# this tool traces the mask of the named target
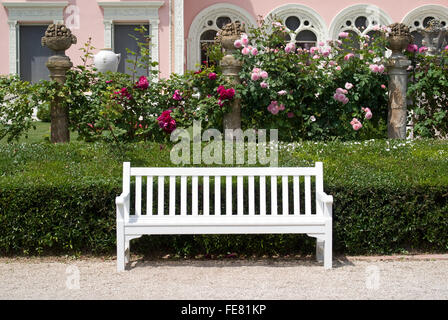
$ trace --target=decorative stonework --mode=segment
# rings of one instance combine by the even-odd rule
[[[114,22],[127,22],[131,21],[140,22],[149,22],[152,47],[151,53],[152,61],[159,62],[159,25],[160,21],[158,12],[160,7],[164,5],[164,1],[127,1],[125,2],[99,1],[98,5],[103,8],[104,12],[105,38],[105,47],[111,48],[113,43],[113,33],[112,31]],[[158,66],[154,68],[158,71]]]
[[[306,6],[298,4],[288,4],[279,7],[267,14],[266,18],[272,18],[274,17],[281,20],[285,26],[288,18],[295,17],[300,21],[299,27],[295,30],[289,30],[290,32],[291,39],[295,39],[298,34],[303,31],[307,30],[313,32],[316,36],[318,42],[327,40],[328,37],[327,32],[327,28],[326,24],[324,20],[317,12],[310,8]]]
[[[242,8],[232,4],[226,3],[219,3],[221,4],[216,4],[209,7],[200,12],[193,21],[190,27],[187,43],[188,50],[187,59],[187,68],[192,71],[196,65],[200,63],[201,52],[200,39],[201,36],[205,31],[210,30],[219,31],[220,29],[216,24],[217,19],[220,17],[226,17],[230,18],[231,22],[240,22],[250,26],[256,26],[256,19],[252,17],[252,15]]]
[[[63,10],[68,5],[68,1],[62,1],[58,2],[2,2],[2,4],[8,11],[9,37],[9,69],[11,74],[18,74],[19,56],[17,49],[18,27],[18,22],[28,22],[62,23],[64,19],[63,16]]]
[[[365,35],[372,31],[373,31],[374,26],[384,26],[392,24],[393,22],[389,15],[385,11],[374,5],[362,4],[358,4],[346,8],[336,15],[332,21],[329,32],[329,37],[332,39],[338,39],[339,32],[346,31],[351,31],[361,35]],[[366,28],[361,30],[356,27],[356,20],[361,18],[366,18]]]
[[[424,28],[425,19],[432,18],[439,20],[447,26],[448,26],[448,7],[439,5],[425,5],[415,9],[410,12],[403,18],[402,23],[406,24],[410,28],[411,32],[419,28]]]
[[[184,74],[185,62],[185,48],[184,17],[184,0],[174,0],[174,57],[175,61],[174,72],[178,74]]]

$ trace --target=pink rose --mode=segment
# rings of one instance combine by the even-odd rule
[[[382,89],[386,89],[386,87],[383,83],[381,86]]]
[[[242,54],[245,55],[249,55],[250,51],[249,48],[246,47],[242,49]]]
[[[287,93],[287,91],[283,90],[279,91],[278,94],[282,96],[282,95],[286,95]]]
[[[177,101],[181,101],[183,99],[179,90],[175,90],[175,91],[172,98]]]
[[[234,43],[235,48],[240,49],[243,45],[242,41],[240,40],[236,40]]]
[[[350,123],[355,131],[357,131],[361,129],[362,127],[362,125],[360,121],[356,118],[355,118],[350,122],[352,123]]]
[[[288,112],[287,115],[288,118],[293,118],[294,117],[294,113],[292,112]]]
[[[248,40],[247,36],[246,36],[242,38],[241,41],[244,46],[247,46],[249,43],[249,38]]]
[[[344,57],[345,62],[346,61],[347,61],[355,56],[354,55],[353,53],[350,53],[348,54]]]
[[[340,38],[348,38],[349,37],[349,33],[345,32],[340,32],[338,36]]]
[[[423,53],[428,51],[428,48],[424,46],[423,46],[419,48],[419,53]]]
[[[271,104],[267,107],[268,111],[272,113],[273,115],[277,115],[279,112],[278,102],[276,101],[271,101]]]
[[[373,115],[373,114],[369,108],[362,108],[362,110],[366,113],[365,118],[365,119],[369,120],[372,119]]]
[[[349,90],[353,88],[353,84],[347,82],[345,85],[345,87],[348,91]]]
[[[210,80],[216,80],[217,78],[217,74],[212,72],[212,74],[211,72],[208,76]]]
[[[138,81],[136,85],[137,88],[144,90],[148,88],[149,87],[149,83],[148,79],[144,76],[141,76]]]
[[[259,74],[257,73],[252,73],[251,76],[252,81],[258,81],[260,78]]]
[[[261,88],[265,89],[269,88],[269,84],[265,82],[261,82],[260,84]]]
[[[407,51],[413,53],[418,51],[418,46],[415,44],[409,44],[407,48]]]
[[[260,74],[261,78],[263,79],[267,79],[269,76],[267,72],[266,71],[262,71]]]
[[[258,49],[257,48],[253,48],[251,52],[251,53],[253,56],[257,56],[259,53]]]

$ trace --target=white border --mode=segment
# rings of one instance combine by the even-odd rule
[[[217,3],[219,4],[212,5],[201,11],[194,19],[190,27],[187,41],[188,53],[187,66],[189,70],[193,70],[196,65],[200,63],[200,36],[205,29],[214,29],[212,28],[205,28],[204,26],[207,20],[219,17],[220,16],[229,16],[234,19],[246,22],[250,26],[256,26],[257,24],[256,19],[251,14],[241,7],[227,3]]]
[[[393,21],[389,15],[383,10],[377,6],[372,4],[357,4],[346,8],[339,12],[333,19],[330,26],[329,36],[334,40],[338,39],[339,32],[346,30],[350,30],[360,34],[360,31],[354,26],[354,20],[351,27],[345,26],[346,20],[350,20],[355,18],[359,16],[364,16],[370,21],[376,21],[378,25],[389,25],[393,23]],[[371,31],[373,27],[371,22],[370,24],[361,34],[363,35]]]
[[[62,2],[3,2],[2,4],[8,11],[9,37],[9,69],[11,74],[17,74],[19,70],[18,66],[19,66],[18,32],[19,22],[40,22],[63,23],[63,10],[68,4],[67,0]]]
[[[161,1],[131,1],[123,2],[99,1],[98,4],[104,11],[105,39],[105,43],[104,41],[105,48],[112,48],[113,40],[113,36],[112,27],[114,22],[148,22],[150,26],[150,30],[149,30],[153,46],[151,55],[152,61],[159,62],[159,23],[160,23],[158,11],[160,7],[164,5],[165,2]],[[159,70],[158,66],[153,69],[155,70]]]
[[[309,26],[300,26],[299,29],[294,32],[296,34],[302,31],[307,30],[311,31],[315,33],[317,37],[317,42],[326,41],[328,37],[327,28],[326,24],[323,18],[313,9],[305,5],[289,3],[289,4],[282,5],[274,9],[266,15],[266,18],[272,15],[278,18],[282,19],[283,24],[285,24],[286,19],[291,16],[298,16],[301,22],[305,20],[309,20],[312,24]]]

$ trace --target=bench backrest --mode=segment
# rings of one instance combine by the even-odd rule
[[[197,216],[222,215],[306,215],[323,215],[322,208],[317,204],[312,206],[312,181],[315,182],[315,192],[323,192],[323,166],[322,162],[316,162],[315,167],[301,168],[279,168],[267,167],[247,168],[243,167],[209,168],[205,167],[193,168],[131,168],[130,162],[125,162],[123,168],[123,190],[125,194],[131,192],[131,179],[135,181],[135,193],[131,202],[135,216],[144,216],[148,217],[166,215],[173,216],[177,214]],[[225,209],[222,211],[222,202],[221,184],[224,179]],[[278,193],[278,178],[281,178],[281,187]],[[281,210],[278,209],[278,199],[282,200]],[[236,182],[236,192],[232,191],[234,179]],[[191,194],[187,195],[187,184],[190,185]],[[214,206],[210,206],[211,194]],[[131,210],[127,210],[127,219]],[[180,188],[176,187],[180,180]],[[175,204],[180,200],[180,206]],[[270,201],[270,208],[266,208]],[[186,182],[191,179],[191,184]],[[145,211],[142,205],[146,205]],[[282,197],[278,198],[280,192]],[[202,200],[198,201],[200,195]]]

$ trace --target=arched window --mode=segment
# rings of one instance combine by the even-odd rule
[[[316,45],[318,42],[326,40],[326,26],[324,21],[317,12],[308,7],[297,4],[288,4],[275,9],[268,14],[268,18],[275,20],[279,20],[286,26],[288,33],[285,40],[289,42],[294,39],[298,47],[309,48]]]
[[[448,26],[448,8],[443,6],[437,5],[426,5],[417,8],[408,13],[403,19],[402,23],[403,23],[410,27],[411,33],[414,37],[414,41],[418,46],[422,46],[422,37],[417,30],[420,28],[426,28],[432,19],[436,19],[440,20],[443,26]],[[448,35],[445,40],[448,45]]]
[[[375,37],[376,33],[375,26],[383,26],[392,24],[392,20],[386,12],[374,5],[359,4],[343,9],[333,20],[330,29],[330,35],[331,39],[336,40],[340,32],[347,32],[352,35],[357,35],[362,36],[367,35],[370,37]]]
[[[214,42],[217,32],[229,23],[236,22],[240,22],[249,26],[256,26],[256,20],[245,10],[237,6],[230,4],[217,4],[209,7],[200,12],[196,17],[190,27],[188,42],[188,58],[187,65],[189,70],[195,69],[197,65],[202,63],[205,61],[209,62],[207,55],[207,48]]]

